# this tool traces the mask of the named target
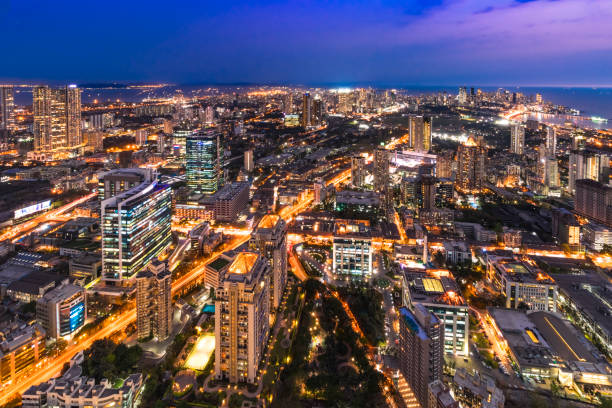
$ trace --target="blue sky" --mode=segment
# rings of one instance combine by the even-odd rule
[[[3,39],[0,78],[7,80],[56,81],[163,81],[178,83],[220,83],[243,82],[293,83],[373,83],[431,85],[612,85],[612,0],[523,0],[343,1],[166,1],[151,0],[65,1],[0,0],[0,33]]]

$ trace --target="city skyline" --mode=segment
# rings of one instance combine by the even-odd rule
[[[7,44],[7,53],[11,55],[0,76],[5,81],[60,81],[147,82],[158,81],[183,84],[201,83],[350,84],[365,83],[378,84],[449,85],[472,83],[478,86],[612,86],[606,74],[611,63],[609,40],[612,30],[606,22],[612,17],[612,4],[595,0],[476,1],[454,0],[443,2],[412,1],[407,3],[322,2],[256,3],[227,5],[183,3],[169,10],[154,4],[131,3],[112,15],[96,13],[86,5],[69,2],[51,7],[44,4],[33,7],[14,3],[0,12],[0,19],[7,34],[23,23],[37,28],[22,34],[20,42]],[[80,32],[68,45],[60,46],[62,38]],[[37,41],[43,32],[48,41]],[[45,64],[34,63],[41,58],[47,60]],[[60,23],[69,18],[70,24]]]

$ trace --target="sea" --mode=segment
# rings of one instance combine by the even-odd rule
[[[592,128],[612,128],[612,88],[566,87],[502,87],[512,92],[521,92],[528,95],[542,94],[544,100],[554,104],[566,106],[580,111],[580,115],[586,117],[599,117],[609,119],[608,123],[587,121]],[[86,103],[114,101],[131,102],[139,102],[147,98],[163,98],[181,94],[187,97],[202,95],[212,88],[233,90],[255,86],[258,84],[224,84],[222,85],[170,85],[158,88],[93,88],[83,87],[82,101]],[[436,93],[445,91],[455,95],[458,91],[459,86],[415,86],[396,84],[314,84],[309,86],[318,86],[327,88],[369,86],[380,89],[400,89],[410,94],[418,95]],[[21,105],[29,105],[32,101],[31,88],[16,88],[15,103]],[[547,120],[560,123],[568,119],[564,117],[552,118],[548,117]],[[488,92],[494,91],[500,87],[476,87]],[[579,120],[577,124],[583,124]]]

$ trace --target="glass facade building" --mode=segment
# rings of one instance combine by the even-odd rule
[[[194,192],[200,194],[214,194],[223,184],[223,171],[222,166],[223,148],[221,144],[221,136],[218,134],[199,134],[187,136],[186,141],[186,177],[188,187]]]
[[[108,284],[118,284],[124,279],[130,279],[147,266],[149,262],[160,255],[171,244],[171,186],[161,184],[156,181],[143,183],[114,197],[104,200],[101,204],[102,238],[103,280]]]

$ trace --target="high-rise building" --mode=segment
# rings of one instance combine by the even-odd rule
[[[173,147],[172,145],[173,154],[177,155],[180,158],[186,158],[186,151],[187,139],[189,136],[193,136],[196,132],[192,127],[185,123],[184,123],[179,127],[173,129],[172,135],[172,139]]]
[[[161,184],[153,177],[147,177],[141,182],[122,192],[115,191],[116,195],[107,197],[101,202],[101,212],[103,279],[107,285],[118,285],[133,277],[168,248],[171,242],[171,188],[167,185]],[[125,169],[106,173],[100,182],[105,185],[105,179],[117,173],[124,173]]]
[[[360,188],[364,186],[366,173],[365,168],[366,162],[363,156],[358,155],[351,157],[351,184],[355,187]]]
[[[33,113],[34,145],[36,151],[55,152],[74,148],[82,144],[81,123],[81,90],[73,84],[64,88],[56,89],[45,86],[38,86],[33,88]]]
[[[285,288],[287,279],[287,224],[279,215],[267,214],[262,218],[252,234],[249,243],[250,249],[264,255],[267,259],[269,263],[271,276],[270,281],[270,311],[277,310],[280,305]]]
[[[283,104],[282,109],[283,107],[283,113],[286,115],[293,114],[293,96],[292,92],[287,92],[283,97]]]
[[[389,180],[390,159],[389,155],[389,151],[379,146],[374,152],[374,160],[373,164],[374,168],[373,170],[374,176],[374,188],[376,191],[383,192],[388,190]]]
[[[589,179],[602,182],[604,184],[609,184],[610,166],[610,156],[602,152],[587,150],[572,150],[570,153],[568,169],[568,190],[571,194],[575,193],[577,180],[584,179]]]
[[[166,339],[170,334],[172,330],[171,274],[165,263],[153,259],[146,269],[141,270],[136,276],[136,284],[137,292],[136,297],[137,319],[137,331],[138,339],[143,339],[151,337],[161,340]]]
[[[48,292],[37,301],[36,310],[37,320],[45,330],[47,337],[55,339],[69,339],[79,330],[83,327],[87,318],[87,312],[86,293],[84,288],[80,286],[69,284],[64,284],[55,288]]]
[[[45,332],[38,323],[14,327],[10,326],[0,332],[0,384],[14,383],[22,376],[29,373],[31,374],[31,369],[40,362],[44,354],[45,348]]]
[[[223,149],[220,133],[209,133],[207,134],[196,134],[187,136],[186,141],[186,175],[187,185],[193,192],[201,194],[214,194],[223,184]]]
[[[215,291],[215,378],[220,379],[226,379],[232,383],[245,382],[252,383],[256,381],[258,368],[263,355],[269,332],[269,280],[268,263],[263,256],[253,252],[240,252],[234,259],[228,268],[219,279],[219,284]]]
[[[432,139],[432,118],[427,116],[418,115],[414,115],[410,117],[409,135],[410,137],[410,147],[419,152],[427,152],[431,149]]]
[[[551,126],[547,126],[546,131],[546,148],[550,156],[555,157],[556,155],[556,151],[557,139],[556,132],[555,128]]]
[[[312,98],[310,93],[304,93],[302,100],[302,121],[301,125],[306,129],[312,127]]]
[[[429,384],[442,378],[444,332],[444,326],[436,316],[422,305],[416,304],[413,312],[406,308],[400,308],[399,352],[400,370],[413,391],[421,407],[428,407],[429,395]]]
[[[371,277],[372,271],[372,262],[373,252],[371,230],[368,221],[350,220],[338,220],[335,225],[332,252],[332,272],[340,279],[366,281]]]
[[[457,100],[460,105],[463,105],[467,103],[468,98],[467,91],[466,87],[460,87],[459,90]]]
[[[139,168],[131,168],[129,169],[118,169],[100,173],[97,175],[98,181],[98,197],[100,201],[113,197],[121,193],[131,189],[145,182],[152,182],[155,176],[152,170]]]
[[[0,137],[3,132],[6,133],[13,130],[15,125],[14,108],[14,91],[12,85],[0,85]]]
[[[512,153],[521,155],[524,154],[525,140],[525,131],[524,127],[520,124],[513,124],[511,127],[511,133],[510,152]]]
[[[576,180],[576,189],[574,209],[576,213],[601,223],[609,227],[612,226],[612,187],[589,179]]]
[[[253,156],[254,154],[253,149],[249,149],[244,152],[244,167],[247,172],[251,173],[254,169],[254,160]]]
[[[458,146],[457,157],[458,162],[456,187],[461,191],[466,192],[476,192],[481,191],[484,186],[485,176],[485,168],[486,152],[484,148],[478,145],[471,135],[466,143]]]

